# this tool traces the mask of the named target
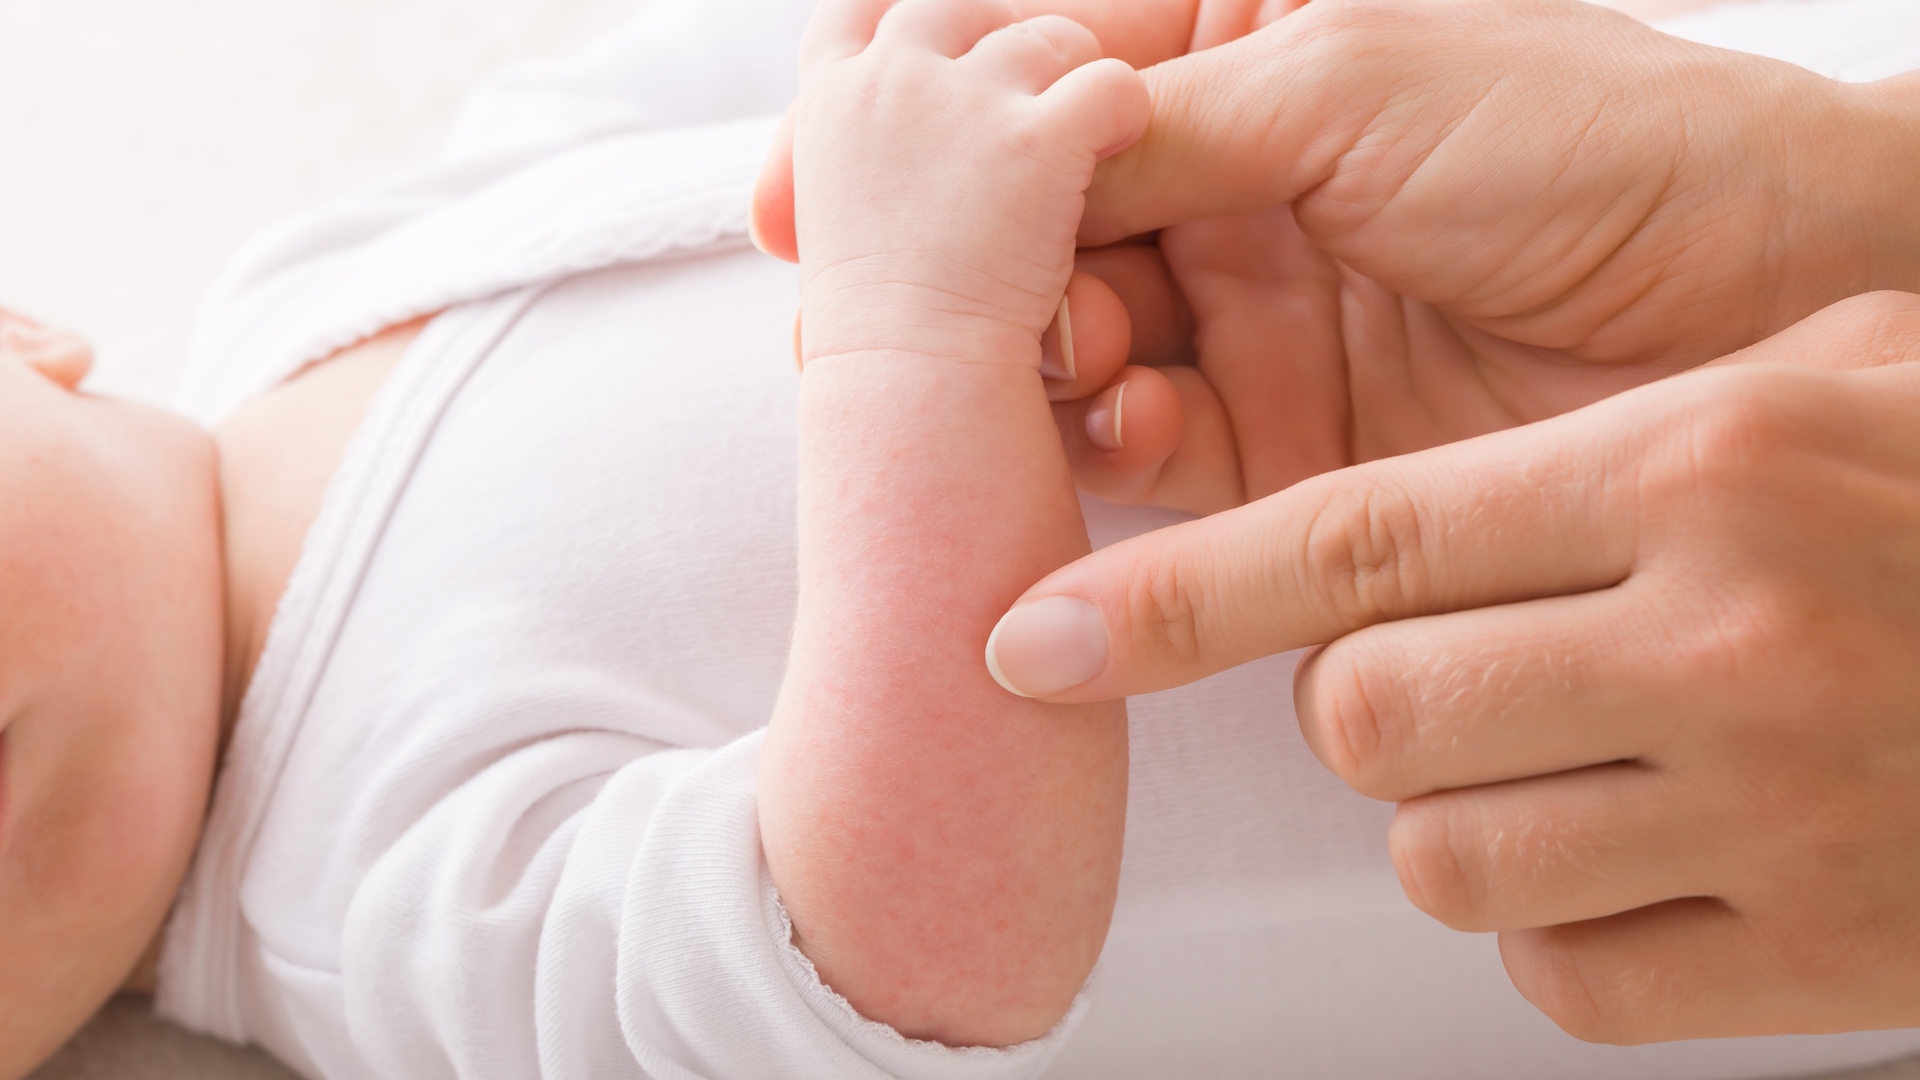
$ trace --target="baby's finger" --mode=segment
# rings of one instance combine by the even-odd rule
[[[1017,87],[1037,96],[1069,72],[1102,56],[1101,44],[1091,31],[1063,16],[1047,15],[1004,26],[985,36],[960,61],[997,83]]]
[[[1127,362],[1131,333],[1129,314],[1117,295],[1100,279],[1090,274],[1076,272],[1069,280],[1058,316],[1042,337],[1042,372],[1050,399],[1056,401],[1083,398],[1108,385]]]
[[[1131,330],[1128,363],[1149,366],[1193,363],[1195,323],[1191,308],[1174,281],[1158,245],[1148,244],[1120,244],[1077,252],[1075,268],[1098,278],[1111,288],[1127,311]]]
[[[751,240],[760,251],[788,262],[798,262],[797,239],[795,224],[793,166],[793,140],[798,104],[796,100],[787,110],[773,137],[767,156],[755,185],[750,213],[749,230]]]
[[[951,58],[959,58],[993,32],[1019,20],[1010,0],[900,0],[883,16],[873,38],[899,46],[926,49]]]
[[[1180,443],[1184,420],[1178,392],[1163,373],[1153,368],[1131,367],[1123,369],[1107,388],[1093,397],[1056,404],[1054,414],[1079,489],[1117,503],[1141,503],[1157,482],[1163,466]]]
[[[45,377],[74,390],[92,370],[93,352],[87,341],[72,331],[46,325],[4,309],[0,309],[0,358],[24,363]]]
[[[802,36],[799,57],[800,76],[804,85],[822,65],[860,54],[872,41],[883,18],[898,0],[825,0],[815,11]]]
[[[1120,60],[1108,58],[1088,63],[1063,75],[1037,99],[1049,121],[1047,134],[1062,145],[1086,147],[1100,161],[1131,146],[1144,134],[1152,112],[1152,104],[1146,85],[1139,73]]]

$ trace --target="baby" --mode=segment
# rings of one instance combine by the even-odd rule
[[[391,846],[427,845],[395,911],[416,911],[439,964],[494,947],[411,889],[460,879],[440,841],[406,826],[435,816],[474,836],[470,802],[523,804],[474,886],[483,909],[545,853],[569,866],[646,857],[645,804],[667,797],[679,764],[662,747],[725,744],[775,714],[778,734],[764,762],[771,883],[790,896],[799,949],[760,950],[775,964],[812,963],[858,1007],[912,1035],[999,1046],[1040,1037],[1066,1012],[1099,951],[1113,902],[1125,798],[1125,733],[1118,704],[1062,711],[1005,695],[979,662],[994,610],[1087,545],[1039,373],[1039,338],[1067,284],[1078,200],[1098,152],[1118,149],[1145,124],[1145,93],[1125,62],[1088,66],[1047,97],[1034,94],[1101,53],[1094,34],[1060,17],[991,35],[1011,15],[998,7],[915,0],[887,18],[906,33],[868,55],[921,65],[937,80],[913,92],[968,97],[952,131],[925,125],[935,99],[911,100],[882,140],[802,159],[821,196],[800,206],[807,247],[828,259],[1034,263],[1025,277],[979,293],[940,335],[898,336],[976,282],[811,276],[805,446],[798,645],[777,710],[716,687],[643,688],[586,657],[645,648],[627,626],[595,637],[594,601],[566,593],[568,563],[633,624],[660,598],[617,594],[621,559],[590,561],[565,541],[525,548],[534,567],[466,564],[434,541],[440,570],[479,576],[425,603],[418,566],[392,571],[411,621],[382,618],[371,579],[406,561],[406,525],[436,459],[459,460],[461,477],[499,476],[421,418],[514,365],[484,352],[527,325],[553,278],[455,287],[382,314],[362,309],[303,338],[286,324],[309,303],[229,289],[230,327],[281,334],[224,352],[252,369],[219,392],[252,396],[208,435],[182,418],[78,392],[90,359],[83,342],[15,315],[0,316],[0,473],[8,515],[0,531],[8,604],[0,699],[0,1076],[23,1075],[119,986],[151,984],[159,929],[195,851],[218,747],[230,745],[217,811],[166,949],[166,1000],[196,1026],[265,1043],[313,1075],[360,1075],[417,1054],[464,1056],[477,1044],[436,1037],[402,1048],[355,1022],[351,947],[376,879],[406,873]],[[337,738],[318,721],[359,626],[437,657],[346,681],[375,724]],[[246,920],[262,879],[250,859],[290,869],[327,913],[312,921],[261,912],[327,953],[329,964]],[[1104,23],[1142,63],[1179,50],[1193,13],[1163,2]],[[899,224],[966,214],[921,238],[843,213],[854,201],[918,199],[947,197],[901,214]],[[857,52],[887,4],[824,10],[815,41]],[[950,182],[923,190],[963,146],[993,158],[991,203]],[[557,651],[542,691],[487,692],[488,681],[543,642]],[[793,617],[788,592],[699,574],[701,589],[738,588],[780,625]],[[926,160],[886,189],[860,187],[867,168],[898,158],[911,134]],[[734,577],[791,565],[785,542],[711,564]],[[818,91],[802,140],[866,122]],[[757,162],[764,138],[752,124],[694,161]],[[617,547],[647,546],[603,500],[584,521]],[[288,825],[274,815],[315,793],[305,779],[339,796],[320,821]],[[571,1024],[613,1019],[616,981],[591,981],[596,1009],[556,1006]],[[356,798],[417,803],[382,815],[393,833],[368,846]],[[1085,384],[1117,367],[1125,341],[1084,340]],[[710,247],[711,228],[697,223],[661,241],[657,252]],[[799,1040],[775,1048],[805,1073],[833,1058]],[[837,999],[811,976],[786,995],[814,1006]],[[630,834],[583,847],[596,812]],[[707,203],[738,208],[737,187],[705,180]],[[466,1002],[458,1026],[479,1032],[495,1008]],[[513,612],[515,589],[537,579],[548,593]],[[960,68],[932,49],[964,54],[983,35],[993,43]],[[1059,148],[1027,159],[1009,131]],[[706,978],[743,996],[759,992],[718,969]],[[559,908],[566,890],[550,879],[528,887]],[[735,763],[735,785],[752,806],[753,770]],[[491,956],[480,967],[505,984],[517,975]],[[409,789],[392,772],[445,772]],[[526,1020],[539,976],[515,991]],[[1033,258],[1003,247],[998,235],[1038,246]],[[773,526],[792,511],[777,502],[759,515]],[[693,951],[667,920],[660,940]],[[665,1022],[659,1052],[686,1038]],[[861,463],[889,465],[860,488]],[[676,883],[694,908],[714,897]],[[313,248],[297,227],[279,245]],[[835,307],[834,289],[870,291]]]
[[[0,323],[0,635],[0,1078],[32,1069],[156,946],[160,1009],[197,1030],[264,1045],[304,1075],[790,1078],[1270,1075],[1282,1059],[1313,1075],[1379,1075],[1412,1060],[1478,1075],[1716,1075],[1844,1061],[1860,1049],[1606,1052],[1561,1038],[1511,993],[1486,943],[1446,933],[1405,906],[1381,842],[1389,810],[1344,791],[1300,747],[1286,712],[1291,663],[1271,661],[1122,709],[1044,706],[1002,692],[982,661],[993,622],[1028,584],[1090,547],[1174,519],[1074,500],[1073,471],[1167,439],[1134,426],[1156,409],[1119,375],[1129,342],[1106,286],[1071,273],[1080,200],[1096,162],[1141,133],[1148,104],[1136,75],[1101,51],[1143,65],[1289,5],[1059,2],[1053,17],[993,0],[827,0],[814,17],[797,77],[788,58],[811,4],[793,0],[668,1],[562,79],[483,99],[446,165],[319,212],[264,239],[215,291],[189,391],[212,437],[173,417],[78,394],[85,348],[18,318]],[[793,207],[800,272],[745,249],[747,196],[795,81]],[[788,354],[796,284],[805,313],[798,384]]]

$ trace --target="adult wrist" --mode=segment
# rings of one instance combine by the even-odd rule
[[[1866,211],[1877,228],[1871,228],[1871,288],[1920,293],[1920,200],[1914,197],[1920,189],[1920,75],[1908,75],[1871,84],[1845,86],[1841,89],[1850,102],[1857,162],[1853,167],[1855,188],[1870,200]]]
[[[1874,84],[1846,84],[1811,76],[1783,88],[1801,115],[1781,144],[1787,157],[1780,193],[1786,201],[1787,253],[1778,293],[1786,302],[1776,316],[1774,331],[1848,296],[1879,290],[1920,291],[1920,202],[1912,194],[1920,182],[1920,82],[1910,78]]]

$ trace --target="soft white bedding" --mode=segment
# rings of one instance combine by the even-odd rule
[[[173,388],[196,301],[239,243],[268,224],[431,155],[462,96],[473,82],[508,62],[564,52],[639,8],[645,0],[7,0],[0,4],[0,304],[71,325],[94,339],[102,360],[94,386],[159,401]]]

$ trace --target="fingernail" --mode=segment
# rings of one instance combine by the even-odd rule
[[[1082,684],[1103,672],[1109,656],[1108,634],[1102,613],[1094,604],[1076,597],[1056,596],[1015,607],[1000,620],[986,645],[987,668],[997,683],[1010,692],[1025,698],[1056,693]]]
[[[1069,303],[1063,294],[1054,322],[1043,335],[1041,339],[1042,357],[1040,372],[1044,378],[1060,381],[1071,381],[1078,376],[1074,352]]]
[[[1097,448],[1109,452],[1124,449],[1124,441],[1122,433],[1124,399],[1128,384],[1123,382],[1100,395],[1089,408],[1085,418],[1085,428],[1088,439]]]

